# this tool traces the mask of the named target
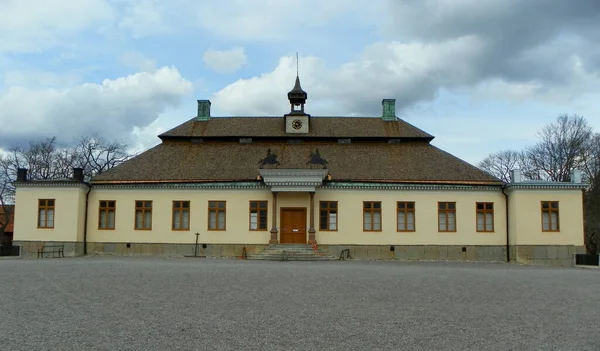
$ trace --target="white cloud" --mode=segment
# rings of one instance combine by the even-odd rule
[[[348,25],[376,19],[375,13],[382,8],[382,4],[367,0],[356,0],[352,1],[340,0],[316,0],[294,1],[268,0],[253,0],[250,5],[247,0],[232,0],[225,2],[221,0],[207,0],[200,2],[192,2],[189,7],[195,7],[198,15],[197,25],[219,36],[244,40],[288,40],[293,33],[306,33],[310,28],[323,27],[340,18]]]
[[[287,92],[293,88],[296,71],[296,64],[295,57],[282,57],[277,66],[272,72],[248,79],[241,79],[231,84],[214,94],[212,98],[214,109],[219,112],[236,115],[274,115],[286,113],[289,109],[289,103],[286,96]],[[317,79],[324,71],[320,60],[314,57],[304,57],[300,59],[302,67],[302,75],[301,79],[304,90],[308,91],[309,102],[316,87]]]
[[[0,110],[4,111],[0,116],[0,123],[3,127],[0,131],[1,147],[7,146],[18,141],[22,142],[52,136],[56,136],[67,142],[78,136],[95,133],[112,138],[128,139],[134,126],[142,127],[154,122],[165,108],[179,105],[182,97],[192,93],[192,84],[181,76],[176,68],[163,67],[153,72],[138,73],[113,80],[105,80],[100,84],[85,84],[66,89],[34,89],[18,87],[10,87],[0,97]]]
[[[152,72],[156,70],[156,62],[137,51],[128,51],[123,54],[119,59],[119,63],[125,66],[133,67],[143,72]]]
[[[236,71],[241,67],[247,64],[247,58],[244,51],[244,48],[240,47],[235,47],[228,50],[222,50],[222,51],[210,49],[205,52],[203,58],[206,65],[217,72],[222,73],[232,73]]]
[[[79,0],[75,1],[53,0],[4,0],[0,6],[0,52],[36,52],[55,45],[66,45],[65,41],[71,36],[86,30],[96,30],[102,26],[110,23],[114,18],[115,14],[109,3],[104,0]]]
[[[124,11],[124,15],[119,24],[119,27],[130,31],[133,37],[137,38],[170,32],[169,26],[165,23],[165,19],[163,17],[163,13],[167,10],[164,5],[169,3],[161,3],[156,0],[140,0],[133,2],[129,2]]]

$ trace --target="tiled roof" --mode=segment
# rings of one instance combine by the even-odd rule
[[[244,181],[257,179],[260,160],[266,156],[268,148],[277,156],[280,168],[307,168],[310,155],[318,149],[322,158],[328,161],[329,173],[333,181],[409,182],[416,183],[421,182],[479,184],[503,184],[500,180],[424,141],[395,143],[379,142],[367,142],[344,144],[328,141],[306,141],[300,144],[289,144],[284,141],[274,142],[254,142],[250,144],[242,144],[238,142],[212,141],[196,144],[186,141],[167,141],[94,178],[92,183],[115,182],[183,182],[214,181]],[[335,134],[343,135],[344,129]],[[314,124],[310,127],[318,130]]]
[[[385,121],[380,117],[319,117],[311,116],[310,121],[310,133],[291,136],[285,132],[284,117],[222,117],[212,118],[208,121],[196,121],[192,119],[160,135],[162,139],[177,137],[199,137],[203,138],[218,137],[286,137],[331,138],[420,138],[431,140],[433,136],[400,119],[396,121]]]

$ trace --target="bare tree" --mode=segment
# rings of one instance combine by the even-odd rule
[[[28,178],[34,180],[65,179],[70,178],[74,167],[84,168],[84,174],[88,180],[95,175],[110,169],[125,161],[131,157],[127,151],[127,145],[118,141],[108,142],[98,135],[79,138],[75,147],[59,147],[55,137],[31,143],[25,148],[19,146],[12,148],[4,155],[0,155],[0,190],[4,189],[0,197],[0,201],[7,203],[12,203],[14,199],[14,188],[12,184],[15,180],[18,168],[28,168]]]
[[[572,169],[577,168],[583,168],[585,161],[585,157],[588,153],[593,134],[592,128],[583,117],[575,115],[571,116],[566,115],[562,115],[557,118],[556,122],[544,127],[538,134],[541,139],[536,145],[526,151],[527,157],[531,163],[532,167],[540,171],[542,178],[553,181],[566,182],[570,181],[570,174]]]
[[[521,151],[505,150],[490,155],[480,162],[478,166],[481,169],[498,178],[507,183],[511,182],[510,175],[510,171],[514,169],[521,169],[523,178],[530,180],[535,180],[539,179],[539,174],[533,166],[528,158],[526,153]]]
[[[89,179],[94,175],[98,174],[115,167],[132,157],[127,151],[127,145],[118,141],[108,142],[103,138],[95,134],[93,135],[80,138],[74,153],[78,163],[79,167],[83,168],[85,176]]]

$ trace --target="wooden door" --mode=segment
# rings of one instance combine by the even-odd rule
[[[280,223],[281,230],[280,243],[285,244],[306,244],[306,208],[281,208]]]

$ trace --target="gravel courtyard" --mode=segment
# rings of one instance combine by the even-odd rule
[[[0,350],[322,350],[327,349],[376,350],[600,350],[600,314],[597,309],[600,293],[600,270],[532,267],[500,264],[375,262],[346,261],[326,262],[263,262],[219,259],[86,257],[74,259],[0,259]]]

